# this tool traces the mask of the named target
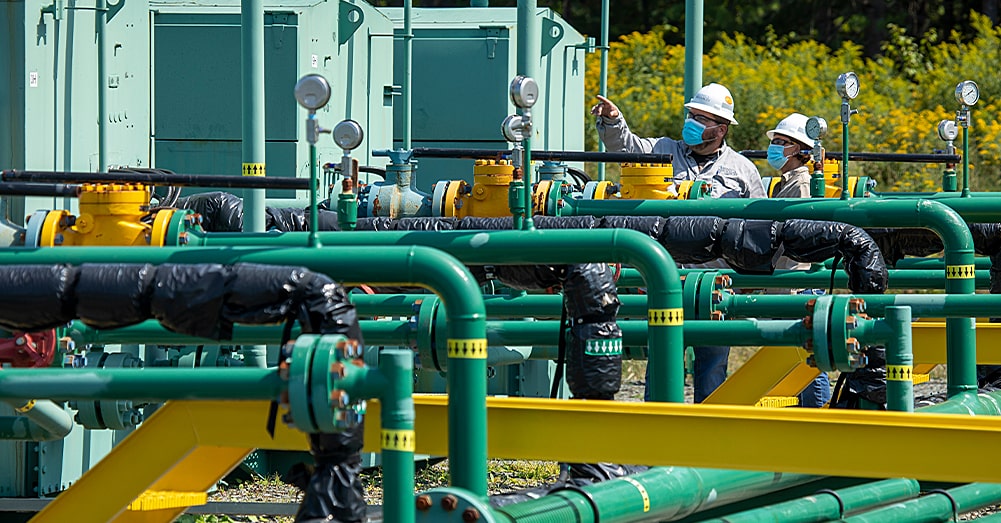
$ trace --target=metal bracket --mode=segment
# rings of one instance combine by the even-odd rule
[[[561,41],[565,34],[565,30],[563,26],[552,20],[547,18],[542,19],[543,32],[542,37],[541,56],[545,56],[549,54],[556,45]]]
[[[341,0],[339,7],[338,32],[338,41],[339,45],[345,44],[361,26],[364,21],[364,14],[361,8],[351,3]]]

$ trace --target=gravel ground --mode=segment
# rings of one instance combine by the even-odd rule
[[[523,462],[503,461],[491,461],[489,466],[490,476],[489,486],[491,494],[541,486],[553,483],[558,475],[557,463],[528,461]],[[283,483],[276,478],[268,478],[229,488],[223,488],[209,496],[209,501],[230,501],[298,503],[302,494],[294,487]],[[418,492],[447,484],[447,460],[433,463],[426,463],[421,466],[416,477]],[[933,379],[915,386],[915,397],[918,404],[936,403],[944,398],[947,386],[944,379]],[[616,399],[622,401],[642,401],[644,384],[641,372],[632,369],[628,372]],[[217,518],[209,517],[195,518],[185,515],[184,522],[292,522],[292,517],[238,516]],[[380,487],[381,473],[377,470],[365,474],[363,478],[366,488],[366,500],[371,505],[379,505],[382,501],[382,492]],[[972,520],[1001,511],[1001,507],[996,506],[961,515],[960,520]],[[691,403],[693,391],[690,383],[685,390],[687,402]]]

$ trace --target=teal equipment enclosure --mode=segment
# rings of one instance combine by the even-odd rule
[[[309,156],[304,123],[307,113],[294,101],[293,88],[302,74],[319,73],[331,83],[332,93],[329,105],[317,112],[320,125],[329,129],[346,117],[357,121],[365,129],[365,141],[352,154],[364,165],[371,163],[370,150],[389,148],[392,134],[392,23],[369,4],[334,0],[265,2],[265,124],[267,176],[308,177]],[[157,0],[150,4],[153,19],[154,115],[153,136],[156,166],[186,173],[241,174],[241,18],[239,1],[229,0],[206,5]],[[309,199],[304,191],[268,190],[268,206],[301,205]],[[327,134],[317,143],[320,164],[339,161],[342,153]]]
[[[149,10],[146,0],[132,0],[109,5],[105,33],[106,85],[107,115],[103,118],[98,115],[98,77],[97,18],[92,1],[87,7],[70,2],[43,0],[4,2],[0,14],[0,27],[4,27],[6,47],[0,56],[0,94],[0,163],[5,169],[97,171],[100,167],[98,159],[98,124],[103,120],[107,134],[107,161],[109,165],[151,166],[148,132],[150,128],[150,55]],[[40,198],[9,198],[11,221],[22,223],[26,210],[68,208],[75,202]]]
[[[519,39],[516,8],[470,8],[414,8],[412,12],[413,47],[412,54],[412,122],[411,139],[413,147],[509,149],[500,129],[503,119],[516,111],[508,95],[509,84],[517,73],[517,43]],[[538,13],[542,43],[536,80],[540,89],[540,98],[532,110],[534,126],[533,148],[551,150],[584,150],[584,99],[585,55],[589,47],[589,41],[549,8],[539,8]],[[447,160],[426,158],[420,160],[417,175],[418,188],[428,192],[435,181],[443,179],[472,179],[472,160]],[[393,21],[396,34],[394,76],[397,86],[403,83],[403,40],[404,9],[383,7],[383,12]],[[403,116],[398,104],[395,112],[394,141],[396,148],[402,145]]]

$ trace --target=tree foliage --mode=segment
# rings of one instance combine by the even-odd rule
[[[727,140],[736,150],[767,148],[765,132],[792,111],[824,117],[831,127],[824,146],[829,150],[841,151],[840,99],[834,89],[834,81],[841,72],[856,71],[861,81],[861,95],[851,103],[860,113],[851,118],[849,143],[852,151],[904,153],[929,153],[946,146],[937,136],[936,127],[942,119],[954,119],[958,105],[953,95],[957,82],[971,78],[981,86],[981,101],[973,108],[970,135],[973,189],[998,189],[1001,170],[1001,120],[999,116],[1001,80],[994,71],[1001,60],[1001,32],[984,16],[972,13],[968,39],[953,31],[942,42],[932,32],[913,40],[899,30],[883,46],[885,53],[874,58],[866,57],[862,47],[846,41],[834,48],[816,41],[795,39],[767,30],[758,41],[740,33],[721,36],[704,58],[703,83],[717,82],[729,87],[735,97],[737,126],[733,126]],[[610,45],[608,96],[619,105],[635,133],[645,136],[679,136],[682,125],[684,46],[665,43],[665,29],[658,28],[646,33],[631,33]],[[933,190],[940,185],[942,165],[888,164],[855,162],[850,165],[852,175],[873,175],[880,183],[878,190]],[[590,94],[598,91],[598,53],[589,56],[586,90]],[[585,136],[590,150],[596,149],[596,136],[590,128]],[[763,161],[758,165],[763,174],[773,173]],[[594,101],[587,99],[584,110]]]

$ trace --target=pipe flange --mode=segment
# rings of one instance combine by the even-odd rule
[[[439,358],[436,348],[435,325],[435,319],[440,302],[439,298],[434,295],[430,295],[422,299],[417,311],[417,322],[416,341],[418,358],[423,368],[432,368],[437,371],[444,371],[447,366],[447,358]]]
[[[295,341],[292,351],[288,382],[289,413],[291,417],[291,425],[305,432],[310,433],[318,431],[310,409],[309,371],[312,366],[316,345],[320,337],[316,335],[301,335]]]
[[[833,355],[830,350],[828,335],[828,326],[833,295],[823,295],[813,300],[811,334],[810,346],[804,347],[811,352],[817,368],[826,372],[835,370]]]
[[[700,317],[697,305],[699,296],[698,294],[700,283],[703,277],[704,272],[689,272],[684,279],[682,283],[682,294],[684,311],[692,313],[690,319],[696,320],[709,319]]]
[[[416,497],[415,523],[502,523],[500,519],[495,515],[495,509],[470,492],[457,487],[443,487],[424,492]]]

